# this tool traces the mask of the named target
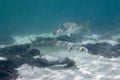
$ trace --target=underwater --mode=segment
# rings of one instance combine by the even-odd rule
[[[120,68],[119,70],[120,62],[120,4],[120,0],[0,0],[0,80],[120,80]]]

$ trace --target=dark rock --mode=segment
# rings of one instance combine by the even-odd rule
[[[11,63],[15,64],[11,67],[17,68],[21,66],[23,64],[28,64],[32,66],[43,67],[51,66],[58,65],[62,65],[66,64],[66,67],[69,67],[74,65],[74,61],[71,60],[67,58],[65,58],[63,62],[59,63],[61,62],[59,60],[55,61],[48,62],[50,61],[45,58],[41,58],[42,55],[40,55],[40,51],[37,49],[30,49],[29,51],[30,44],[26,44],[24,45],[16,45],[5,47],[1,49],[0,50],[0,56],[5,57],[9,60],[13,62]],[[41,56],[39,58],[35,59],[34,56]]]
[[[0,80],[16,80],[16,79],[18,76],[17,72],[14,67],[14,63],[13,65],[12,61],[8,60],[6,61],[0,61]]]
[[[112,47],[111,48],[111,52],[117,53],[116,54],[117,57],[120,56],[120,44],[119,44],[117,45],[116,45]]]
[[[15,67],[16,68],[20,66],[25,63],[28,63],[26,62],[31,59],[31,56],[33,59],[33,56],[30,55],[27,53],[30,46],[30,44],[25,44],[23,45],[14,45],[5,47],[0,49],[0,56],[5,57],[10,60],[14,62],[12,63],[16,64],[14,65]],[[30,58],[29,59],[29,57],[30,57]],[[26,60],[27,60],[27,61],[26,61]]]
[[[51,62],[50,64],[48,60],[44,58],[42,59],[43,58],[39,58],[37,59],[36,59],[32,62],[34,62],[33,65],[39,67],[45,67],[52,66]]]
[[[28,51],[28,55],[31,56],[33,56],[40,55],[40,51],[37,49],[30,49],[32,50]]]
[[[5,47],[0,49],[0,56],[7,56],[8,57],[12,55],[20,55],[21,56],[25,54],[23,53],[26,53],[30,46],[30,44],[25,44],[23,45],[14,45]]]
[[[70,67],[75,66],[75,62],[72,60],[68,58],[66,58],[60,63],[62,64],[66,64],[65,68],[66,68]]]
[[[88,50],[90,54],[99,55],[110,58],[115,57],[119,57],[120,55],[120,45],[117,45],[113,46],[108,43],[103,42],[103,43],[90,44],[84,45]]]
[[[58,61],[60,60],[56,61],[49,62],[47,59],[43,58],[44,59],[38,59],[34,60],[34,65],[38,67],[45,67],[57,65],[65,65],[65,69],[66,68],[70,67],[75,66],[75,62],[74,61],[69,59],[70,58],[66,58],[61,62]]]
[[[88,44],[84,46],[89,50],[90,53],[98,55],[97,54],[102,54],[103,52],[106,52],[106,49],[108,52],[109,50],[113,46],[107,43],[96,43],[96,44]],[[102,52],[102,53],[101,52]]]
[[[27,62],[26,59],[22,58],[11,57],[13,58],[8,58],[9,60],[13,62],[15,68],[17,68],[21,66],[21,65],[26,63]]]
[[[113,51],[120,51],[120,44],[114,46],[112,46],[111,49]]]

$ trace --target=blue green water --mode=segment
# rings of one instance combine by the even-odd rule
[[[87,20],[90,20],[91,24],[90,26],[93,31],[111,31],[117,29],[119,29],[120,23],[120,0],[0,0],[0,35],[4,35],[23,34],[30,34],[46,32],[51,32],[58,26],[66,22],[72,21],[73,22],[78,22],[83,23]]]

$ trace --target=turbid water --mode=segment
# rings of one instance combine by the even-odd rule
[[[90,20],[90,26],[93,32],[107,32],[119,29],[120,22],[120,4],[119,6],[120,1],[118,0],[102,0],[98,1],[92,0],[50,0],[52,1],[46,0],[34,0],[36,1],[30,0],[22,0],[18,1],[14,0],[0,0],[0,35],[4,35],[6,36],[20,34],[18,35],[37,34],[47,32],[52,32],[57,26],[61,25],[66,22],[73,22],[84,23],[85,21]]]
[[[84,45],[85,44],[91,43],[92,44],[106,42],[112,45],[120,44],[120,4],[119,6],[120,0],[0,0],[0,48],[2,46],[1,45],[16,44],[21,44],[30,43],[28,37],[30,37],[34,40],[38,35],[44,37],[52,37],[51,33],[59,26],[67,22],[73,22],[83,24],[87,21],[89,20],[90,22],[90,26],[91,33],[88,33],[84,30],[74,38],[70,39],[74,41],[78,40],[78,38],[82,38],[78,42]],[[66,56],[74,61],[77,68],[78,69],[74,68],[62,69],[54,66],[43,68],[35,67],[33,68],[28,65],[25,64],[18,68],[17,68],[19,75],[17,80],[71,80],[120,80],[120,72],[119,68],[120,64],[120,57],[118,56],[114,58],[107,58],[103,56],[99,56],[103,53],[109,55],[108,53],[105,53],[104,48],[99,47],[95,47],[95,50],[103,51],[101,54],[93,53],[97,55],[95,55],[88,53],[84,53],[74,51],[70,52],[64,48],[52,46],[49,46],[51,45],[45,46],[44,45],[40,47],[40,51],[46,55]],[[50,58],[52,57],[47,56],[47,58],[55,60],[54,59],[54,57]],[[71,41],[68,38],[67,41]],[[118,53],[119,51],[119,45],[118,47]],[[65,40],[67,39],[62,39]]]

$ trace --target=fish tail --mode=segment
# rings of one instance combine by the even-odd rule
[[[31,43],[31,48],[34,44],[34,42],[33,41],[29,36],[28,39],[29,39]]]
[[[30,48],[26,51],[30,51],[32,48],[34,44],[33,40],[29,37],[27,38],[29,39],[31,43],[30,44]]]

